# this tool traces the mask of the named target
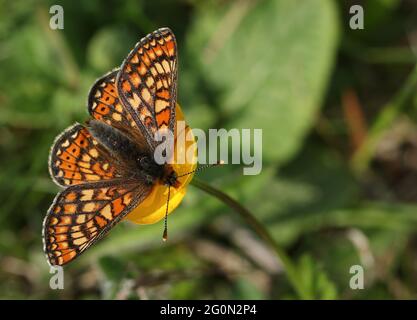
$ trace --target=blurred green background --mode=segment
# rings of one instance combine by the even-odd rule
[[[329,0],[209,0],[148,1],[142,0],[112,1],[0,1],[0,298],[33,299],[214,299],[279,299],[302,298],[331,299],[409,299],[417,297],[417,54],[417,2],[409,0],[333,1]],[[47,157],[54,137],[73,123],[87,120],[86,101],[89,88],[98,77],[117,66],[141,37],[164,25],[170,27],[176,35],[179,48],[179,101],[192,128],[263,128],[263,170],[259,176],[242,176],[242,166],[229,165],[203,172],[200,178],[232,196],[252,211],[290,256],[303,295],[293,289],[280,262],[266,244],[231,209],[191,185],[182,204],[170,218],[170,241],[164,245],[161,240],[163,225],[138,226],[125,222],[120,224],[103,240],[65,268],[65,290],[51,290],[49,269],[42,251],[41,226],[43,218],[58,189],[48,176]],[[349,29],[349,6],[358,3],[364,6],[365,30]],[[350,267],[359,264],[365,268],[365,289],[350,290]],[[54,3],[64,7],[64,30],[51,30],[49,9]]]

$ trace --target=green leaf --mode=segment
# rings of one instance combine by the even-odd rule
[[[305,291],[311,299],[326,299],[328,300],[337,298],[337,290],[335,286],[332,281],[328,278],[327,274],[314,262],[312,257],[308,255],[304,255],[299,259],[298,268],[298,273],[300,277]]]
[[[263,155],[266,160],[281,163],[291,158],[300,147],[304,137],[313,124],[323,97],[337,46],[338,28],[333,1],[324,0],[320,1],[269,0],[258,2],[253,6],[251,1],[235,2],[229,5],[203,6],[198,14],[187,41],[188,51],[199,57],[202,71],[206,82],[217,95],[216,102],[227,119],[229,128],[263,128]]]
[[[306,145],[296,158],[289,164],[282,168],[280,173],[275,178],[271,172],[265,175],[272,177],[268,180],[265,180],[264,184],[256,187],[260,192],[257,197],[253,197],[248,204],[258,218],[268,225],[274,237],[278,242],[287,244],[293,241],[308,228],[313,229],[318,227],[327,221],[323,216],[329,211],[347,207],[355,203],[359,192],[356,182],[350,173],[346,164],[336,155],[332,151],[309,140]],[[267,172],[265,170],[262,175],[256,177],[258,181]],[[253,177],[247,177],[248,181],[252,181]]]

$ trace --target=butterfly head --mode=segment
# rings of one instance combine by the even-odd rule
[[[172,167],[168,166],[167,165],[165,172],[165,173],[162,179],[164,185],[165,184],[167,186],[171,186],[175,188],[178,188],[180,185],[180,183],[178,179],[178,175],[174,169]]]

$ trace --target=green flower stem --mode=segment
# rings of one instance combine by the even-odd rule
[[[370,129],[367,137],[361,146],[354,155],[352,159],[352,166],[355,173],[359,176],[367,169],[374,154],[377,146],[386,130],[387,130],[399,114],[408,104],[406,103],[413,94],[415,93],[417,85],[417,65],[416,65],[403,86],[390,102],[385,105]]]
[[[262,239],[270,246],[271,246],[282,263],[285,269],[289,282],[300,298],[305,299],[309,298],[303,287],[302,283],[298,280],[301,278],[297,276],[297,271],[295,266],[288,255],[286,253],[276,242],[268,231],[255,217],[251,212],[229,196],[221,191],[194,177],[191,184],[198,188],[215,197],[231,208],[243,218],[248,224],[258,235]]]

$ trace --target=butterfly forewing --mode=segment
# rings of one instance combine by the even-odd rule
[[[92,137],[87,128],[77,123],[63,132],[56,140],[51,150],[49,161],[49,165],[51,176],[58,185],[65,186],[82,183],[110,179],[120,176],[114,164],[114,160],[104,149],[99,146],[97,141]]]
[[[109,73],[98,79],[92,87],[89,93],[88,100],[88,110],[91,116],[95,119],[103,122],[110,126],[115,128],[121,131],[128,136],[132,138],[141,149],[145,150],[149,150],[150,145],[144,138],[135,121],[130,113],[120,100],[117,91],[115,82],[119,70],[117,69]]]
[[[90,114],[94,119],[102,121],[109,125],[127,130],[138,130],[136,123],[120,101],[117,92],[115,81],[119,70],[114,70],[96,81],[90,91],[88,99],[88,110]]]
[[[63,265],[74,259],[108,232],[112,226],[118,222],[149,194],[151,188],[144,184],[140,184],[136,181],[122,179],[71,186],[58,194],[48,212],[44,222],[44,249],[50,265]]]
[[[167,28],[162,28],[150,34],[144,38],[136,45],[122,65],[116,81],[117,89],[120,98],[122,102],[131,113],[134,119],[151,146],[155,146],[154,134],[161,129],[167,129],[174,132],[175,120],[176,87],[177,71],[177,56],[176,41],[172,31]]]

